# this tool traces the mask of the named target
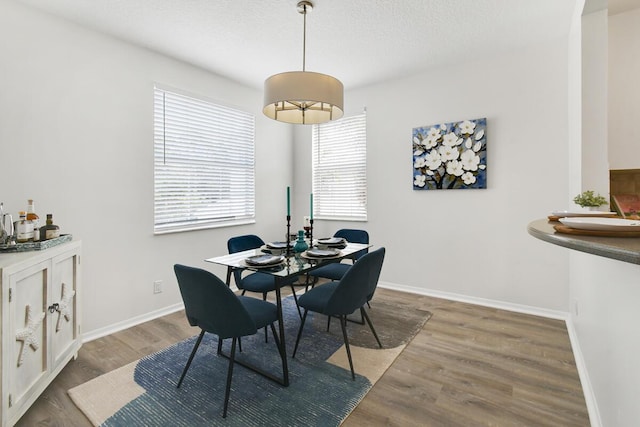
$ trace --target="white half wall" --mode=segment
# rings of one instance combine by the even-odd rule
[[[586,393],[592,392],[597,405],[597,413],[590,412],[592,426],[636,426],[640,417],[640,407],[637,402],[640,395],[640,369],[638,369],[638,354],[640,354],[640,336],[638,332],[640,291],[638,280],[640,276],[640,266],[576,251],[568,251],[571,255],[571,297],[573,308],[571,312],[571,318],[578,340],[578,347],[573,350],[581,355],[588,375],[588,383],[582,382]],[[588,402],[592,396],[586,395]]]
[[[226,240],[232,235],[254,233],[271,240],[284,236],[285,187],[291,183],[291,127],[266,118],[261,114],[262,93],[185,64],[49,16],[12,1],[0,1],[0,201],[15,215],[26,208],[27,198],[33,198],[41,219],[50,212],[63,232],[83,241],[83,332],[88,333],[175,305],[181,301],[172,267],[175,262],[206,268],[224,277],[225,270],[204,262],[205,258],[226,253]],[[153,87],[156,82],[240,108],[256,115],[256,224],[158,236],[153,236]],[[153,294],[153,280],[163,280],[163,293]]]
[[[388,247],[381,280],[406,286],[561,311],[568,311],[568,253],[549,250],[548,246],[527,235],[526,226],[533,219],[544,217],[554,210],[567,209],[572,203],[568,197],[569,168],[568,117],[568,39],[564,38],[508,54],[474,62],[461,61],[458,65],[347,92],[344,100],[349,115],[367,109],[367,137],[368,221],[364,223],[316,221],[316,235],[331,235],[338,227],[367,228],[375,245]],[[484,190],[442,190],[416,191],[412,189],[412,128],[479,117],[487,117],[488,188]],[[294,154],[296,165],[307,165],[311,158],[310,145],[311,134],[308,129],[297,129],[295,135]],[[311,191],[310,168],[294,167],[295,182],[308,187],[298,189],[303,195]]]

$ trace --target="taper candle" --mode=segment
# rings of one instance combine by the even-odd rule
[[[313,193],[311,193],[310,196],[310,219],[313,219]]]
[[[290,188],[291,187],[287,186],[287,216],[290,216]]]

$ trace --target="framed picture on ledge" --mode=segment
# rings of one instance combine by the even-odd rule
[[[636,194],[611,194],[612,207],[619,215],[623,217],[636,216],[640,215],[640,195]]]

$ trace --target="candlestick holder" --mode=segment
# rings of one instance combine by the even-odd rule
[[[308,239],[310,238],[310,218],[309,216],[305,216],[304,219],[304,224],[303,226],[305,238]]]
[[[286,257],[289,258],[290,256],[290,226],[291,216],[289,215],[286,216],[287,221],[286,248]]]
[[[314,220],[312,219],[309,220],[310,225],[309,236],[310,242],[309,246],[312,250],[313,246],[313,226]]]

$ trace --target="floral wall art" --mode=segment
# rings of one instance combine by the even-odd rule
[[[413,144],[413,190],[450,189],[469,189],[486,188],[486,118],[476,119],[414,128],[412,134]]]

